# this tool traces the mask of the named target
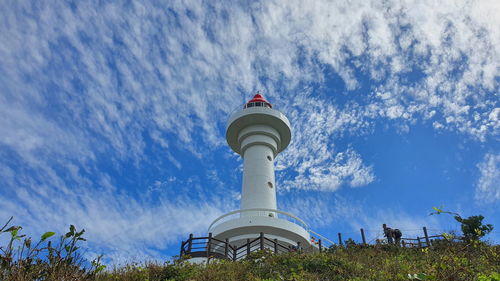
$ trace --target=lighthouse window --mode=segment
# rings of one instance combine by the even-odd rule
[[[267,158],[269,161],[272,161],[272,157],[268,155]]]
[[[273,107],[269,104],[265,102],[250,102],[246,104],[245,103],[244,108],[257,107],[264,107],[271,108]]]
[[[268,184],[269,188],[273,188],[273,184],[270,182],[266,183]]]

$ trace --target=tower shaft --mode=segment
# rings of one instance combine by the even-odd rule
[[[241,209],[253,209],[258,208],[273,209],[277,209],[274,167],[274,157],[276,156],[280,137],[279,133],[271,126],[259,124],[246,127],[239,133],[239,139],[241,146],[241,154],[244,159]],[[244,213],[243,216],[251,216],[258,215],[257,213]],[[274,216],[274,213],[266,213],[259,215]]]

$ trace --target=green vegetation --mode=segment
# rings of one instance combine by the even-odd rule
[[[482,222],[484,218],[482,215],[477,216],[471,216],[465,219],[459,216],[454,217],[457,221],[461,223],[461,229],[463,233],[464,237],[467,241],[471,241],[478,240],[493,230],[493,225],[489,224],[484,225]]]
[[[21,226],[8,226],[12,218],[0,229],[0,234],[10,234],[8,241],[7,246],[0,246],[0,280],[18,281],[31,280],[95,280],[96,275],[106,267],[100,263],[100,257],[93,261],[89,267],[82,266],[85,260],[79,255],[77,243],[87,240],[83,236],[85,230],[77,231],[75,227],[71,225],[69,230],[66,234],[61,236],[56,246],[48,239],[56,234],[53,232],[47,232],[42,235],[36,244],[32,244],[32,238],[19,233],[23,230]]]
[[[196,265],[180,260],[162,265],[150,264],[143,266],[131,266],[115,270],[99,275],[97,280],[216,280],[259,280],[263,281],[280,280],[453,280],[499,280],[500,254],[500,246],[490,246],[481,242],[472,245],[461,243],[450,243],[446,242],[432,249],[401,248],[387,245],[358,246],[331,249],[326,253],[307,254],[293,253],[282,255],[272,255],[267,251],[252,253],[248,259],[239,262],[215,261],[208,265]]]
[[[0,235],[9,235],[8,244],[0,248],[0,280],[22,281],[27,280],[95,280],[99,281],[116,280],[201,280],[258,280],[262,281],[297,280],[474,280],[485,281],[500,280],[500,245],[490,245],[479,240],[479,235],[461,242],[455,242],[445,239],[434,242],[432,248],[403,248],[392,245],[358,245],[351,243],[346,247],[333,247],[322,253],[307,254],[303,253],[291,253],[280,255],[273,255],[268,251],[253,252],[247,259],[236,262],[212,259],[209,264],[190,264],[185,257],[164,263],[134,263],[123,267],[106,270],[99,257],[91,262],[85,262],[79,254],[79,243],[85,242],[84,230],[78,231],[74,226],[54,244],[50,239],[55,236],[55,232],[48,232],[42,235],[37,243],[32,243],[32,239],[20,234],[22,228],[18,226],[7,227],[7,223],[0,231]]]
[[[443,211],[441,208],[433,207],[434,211],[430,215],[438,214],[438,215],[443,213],[453,215],[454,219],[461,224],[461,228],[463,235],[464,239],[469,242],[481,239],[483,237],[489,233],[493,230],[493,224],[483,224],[484,216],[480,215],[476,216],[471,216],[467,218],[463,218],[457,213],[447,211]]]

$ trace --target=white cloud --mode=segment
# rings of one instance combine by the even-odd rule
[[[291,108],[285,109],[292,125],[292,141],[289,147],[277,157],[278,182],[283,184],[277,187],[287,190],[296,188],[300,189],[330,191],[334,191],[344,184],[353,187],[366,185],[373,181],[375,177],[372,171],[372,167],[364,164],[359,154],[351,148],[344,151],[337,150],[335,145],[331,144],[331,139],[350,131],[359,133],[369,125],[361,119],[359,112],[356,108],[349,108],[345,110],[341,110],[331,105],[324,105],[319,100],[305,96],[296,98],[292,103],[301,105],[299,109]]]
[[[360,229],[363,228],[368,243],[374,243],[376,239],[384,239],[382,228],[382,224],[386,224],[392,228],[399,228],[402,232],[404,237],[415,238],[418,236],[423,237],[423,226],[427,228],[429,235],[445,233],[458,228],[456,224],[450,225],[449,221],[449,217],[428,216],[427,213],[421,215],[408,213],[407,209],[402,208],[396,204],[379,207],[375,209],[365,201],[348,199],[336,193],[328,194],[295,193],[286,198],[279,198],[280,202],[280,209],[294,214],[307,222],[310,228],[314,231],[322,235],[329,233],[329,239],[337,243],[338,239],[336,233],[341,232],[344,241],[351,237],[357,241],[361,241]]]
[[[424,225],[427,229],[429,235],[435,235],[450,231],[457,228],[449,229],[445,229],[440,221],[440,219],[435,216],[431,217],[427,215],[413,215],[402,209],[394,206],[392,207],[380,208],[375,211],[369,211],[366,207],[359,216],[353,219],[350,223],[353,230],[358,231],[362,227],[365,231],[366,238],[369,243],[374,243],[376,239],[384,239],[382,224],[386,224],[388,227],[400,229],[404,237],[414,238],[424,236],[423,229]]]
[[[196,137],[201,137],[212,145],[225,145],[218,126],[223,126],[229,112],[241,102],[242,92],[246,94],[257,88],[267,90],[273,100],[281,102],[302,95],[297,87],[300,83],[325,82],[324,74],[316,62],[331,66],[351,90],[360,86],[355,73],[366,71],[376,83],[382,83],[376,93],[383,90],[390,98],[369,98],[358,112],[366,117],[408,120],[430,116],[447,129],[460,131],[483,140],[486,136],[497,134],[500,127],[498,119],[492,119],[483,111],[495,104],[495,97],[484,92],[498,89],[497,77],[499,68],[498,4],[493,1],[455,3],[447,0],[439,5],[430,2],[415,3],[394,1],[384,4],[366,1],[344,3],[314,2],[304,5],[299,1],[269,1],[244,7],[213,4],[213,14],[205,13],[205,6],[193,1],[159,7],[146,3],[135,3],[127,7],[111,3],[100,7],[82,2],[73,9],[62,4],[46,5],[31,18],[13,6],[14,13],[5,8],[1,16],[7,20],[0,27],[5,36],[0,45],[0,51],[4,104],[46,120],[46,127],[66,126],[71,119],[73,127],[69,133],[80,143],[98,139],[92,146],[105,146],[119,158],[141,158],[144,147],[143,133],[151,135],[154,140],[165,147],[171,142],[185,147],[200,158],[205,151],[191,145]],[[413,69],[420,70],[424,76],[420,82],[405,84],[404,75]],[[30,141],[37,141],[36,133],[23,124],[18,125],[26,128],[27,140],[11,147],[19,150]],[[44,107],[54,105],[60,107],[57,113],[46,111]],[[281,90],[274,83],[282,79],[285,89]],[[22,77],[37,77],[25,83]],[[329,100],[319,99],[320,103],[331,104]],[[270,82],[261,82],[260,77],[266,77]],[[176,135],[176,141],[165,136]],[[52,86],[55,91],[43,91]],[[470,120],[469,115],[481,117]]]
[[[500,201],[500,154],[489,153],[485,155],[485,156],[482,162],[477,165],[480,173],[480,176],[477,182],[475,198],[481,202],[490,203]]]
[[[121,155],[139,157],[143,146],[140,130],[153,133],[156,129],[177,135],[182,143],[192,143],[193,134],[200,133],[211,143],[220,145],[224,143],[215,127],[224,121],[231,106],[241,103],[241,90],[246,94],[256,88],[272,90],[273,86],[258,80],[262,75],[274,82],[284,76],[287,95],[270,91],[275,99],[297,94],[294,89],[301,82],[323,81],[324,77],[314,58],[334,69],[351,90],[359,86],[352,63],[369,72],[376,81],[387,78],[394,83],[383,83],[381,87],[395,96],[390,106],[384,101],[378,104],[382,117],[401,118],[405,112],[414,117],[415,112],[409,112],[409,98],[424,106],[424,110],[439,110],[442,120],[452,117],[447,127],[482,138],[498,131],[498,122],[485,122],[487,116],[468,124],[468,115],[495,101],[484,92],[499,89],[495,79],[498,75],[499,59],[498,3],[493,1],[465,2],[446,1],[437,6],[431,2],[414,3],[394,1],[384,4],[366,1],[343,3],[313,2],[302,6],[300,1],[269,1],[244,7],[213,4],[213,14],[205,13],[204,5],[193,1],[155,8],[147,3],[135,3],[126,8],[112,3],[98,8],[91,4],[79,3],[73,12],[68,6],[44,6],[36,18],[4,10],[5,24],[0,27],[6,35],[0,46],[7,103],[22,99],[22,103],[47,103],[47,98],[39,89],[53,83],[65,93],[75,93],[78,84],[84,86],[82,97],[70,99],[59,93],[52,93],[52,97],[76,112],[59,112],[59,118],[73,118],[77,127],[91,131],[108,140]],[[402,75],[415,68],[423,71],[424,79],[415,85],[403,86]],[[24,83],[22,79],[26,75],[39,77],[32,83]],[[64,71],[45,72],[49,65],[61,67]],[[469,110],[464,110],[466,100],[477,100]],[[429,92],[425,99],[415,93]],[[455,75],[450,76],[454,70],[463,73]],[[380,66],[390,64],[390,70]],[[176,15],[166,12],[169,7]]]
[[[305,221],[311,229],[316,230],[320,228],[339,224],[341,222],[347,222],[359,216],[362,212],[362,206],[357,202],[352,202],[335,193],[327,195],[323,194],[299,193],[300,194],[293,193],[286,197],[281,197],[278,199],[279,205],[279,209],[293,214],[299,217]]]
[[[89,242],[83,247],[91,249],[90,253],[105,253],[105,258],[114,264],[130,262],[135,258],[139,260],[167,258],[162,252],[169,246],[178,245],[179,241],[186,238],[189,233],[204,234],[210,222],[224,212],[229,210],[225,202],[231,198],[207,198],[206,202],[200,202],[191,196],[186,196],[181,190],[176,191],[177,196],[166,196],[163,190],[155,195],[156,200],[151,200],[144,196],[138,198],[122,190],[118,190],[104,186],[97,189],[91,186],[82,185],[66,194],[51,186],[30,182],[30,186],[21,184],[11,196],[0,195],[1,206],[0,211],[0,218],[15,217],[15,224],[24,226],[25,231],[36,236],[46,231],[56,231],[59,235],[65,233],[69,224],[73,224],[80,228],[84,228]],[[170,179],[164,183],[159,183],[164,188],[177,188],[180,183]]]

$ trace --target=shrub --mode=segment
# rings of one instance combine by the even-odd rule
[[[482,222],[484,218],[481,214],[478,216],[471,216],[465,219],[459,216],[454,217],[457,221],[461,223],[461,229],[463,233],[464,237],[467,241],[473,241],[478,240],[483,237],[489,233],[493,230],[493,225],[489,224],[483,224]]]
[[[6,234],[11,236],[6,246],[0,247],[0,280],[92,280],[96,274],[103,270],[105,266],[100,263],[100,257],[91,262],[91,266],[87,269],[82,265],[84,261],[78,251],[79,247],[78,242],[87,240],[83,236],[85,230],[77,231],[75,227],[71,225],[68,232],[60,237],[59,241],[55,246],[49,238],[55,235],[55,232],[47,232],[42,235],[36,244],[32,243],[32,238],[20,233],[23,227],[19,226],[7,227],[12,220],[11,217],[6,224],[0,230],[0,234]]]
[[[461,228],[463,235],[465,241],[468,242],[477,241],[489,233],[493,230],[493,224],[483,224],[484,216],[480,215],[476,216],[471,216],[467,218],[463,218],[457,213],[447,211],[443,211],[441,208],[433,207],[434,212],[429,215],[439,214],[438,215],[443,213],[453,215],[454,219],[461,224]]]

